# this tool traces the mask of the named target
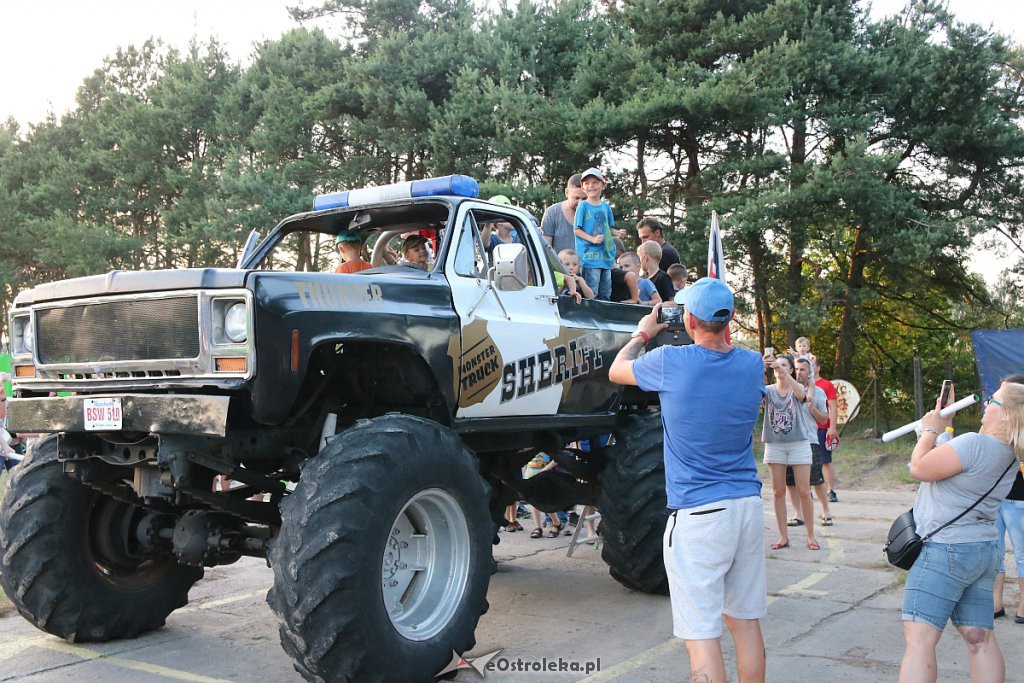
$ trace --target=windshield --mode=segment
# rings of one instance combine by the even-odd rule
[[[391,267],[429,271],[435,269],[444,247],[450,207],[442,202],[420,202],[410,205],[374,207],[307,216],[283,222],[257,251],[256,260],[247,267],[263,270],[298,272],[322,272],[357,273]]]

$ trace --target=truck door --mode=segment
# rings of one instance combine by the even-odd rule
[[[558,410],[568,373],[564,349],[558,350],[563,329],[559,318],[555,287],[551,272],[542,261],[536,232],[519,213],[464,201],[456,218],[457,230],[445,269],[450,285],[455,308],[461,320],[461,340],[453,340],[449,352],[455,365],[459,399],[456,417],[481,417],[556,414]],[[491,255],[481,236],[489,231],[498,232],[500,222],[509,223],[511,240],[525,245],[529,264],[528,284],[520,291],[500,291],[488,283],[488,271],[492,264]]]

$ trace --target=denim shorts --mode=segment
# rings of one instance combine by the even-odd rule
[[[1005,571],[1005,537],[1008,532],[1012,546],[1018,579],[1024,579],[1024,501],[1014,500],[1004,500],[996,517],[997,531],[999,538],[1000,572]]]
[[[947,544],[926,542],[907,578],[903,597],[902,620],[926,623],[941,632],[951,618],[955,626],[969,626],[993,629],[993,586],[999,563],[997,541],[980,542]]]

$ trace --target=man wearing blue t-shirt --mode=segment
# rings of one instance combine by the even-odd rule
[[[676,302],[685,306],[684,325],[694,344],[685,346],[662,346],[640,356],[649,339],[667,326],[656,321],[661,304],[639,322],[633,339],[621,350],[608,371],[612,382],[637,386],[660,396],[664,434],[664,454],[668,505],[672,510],[664,535],[664,560],[669,581],[675,635],[685,640],[694,679],[725,681],[725,671],[720,642],[723,618],[735,641],[739,681],[764,681],[765,671],[764,647],[759,621],[766,613],[765,553],[763,547],[764,520],[759,481],[753,454],[753,432],[764,394],[764,362],[758,353],[729,346],[726,334],[735,307],[732,291],[720,280],[704,277],[675,296]]]

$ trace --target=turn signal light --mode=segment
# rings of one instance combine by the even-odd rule
[[[20,378],[25,377],[31,378],[36,376],[36,371],[34,365],[16,365],[14,368],[14,372],[15,376]]]
[[[245,372],[247,368],[247,362],[245,357],[224,357],[215,359],[215,370],[218,372]]]

